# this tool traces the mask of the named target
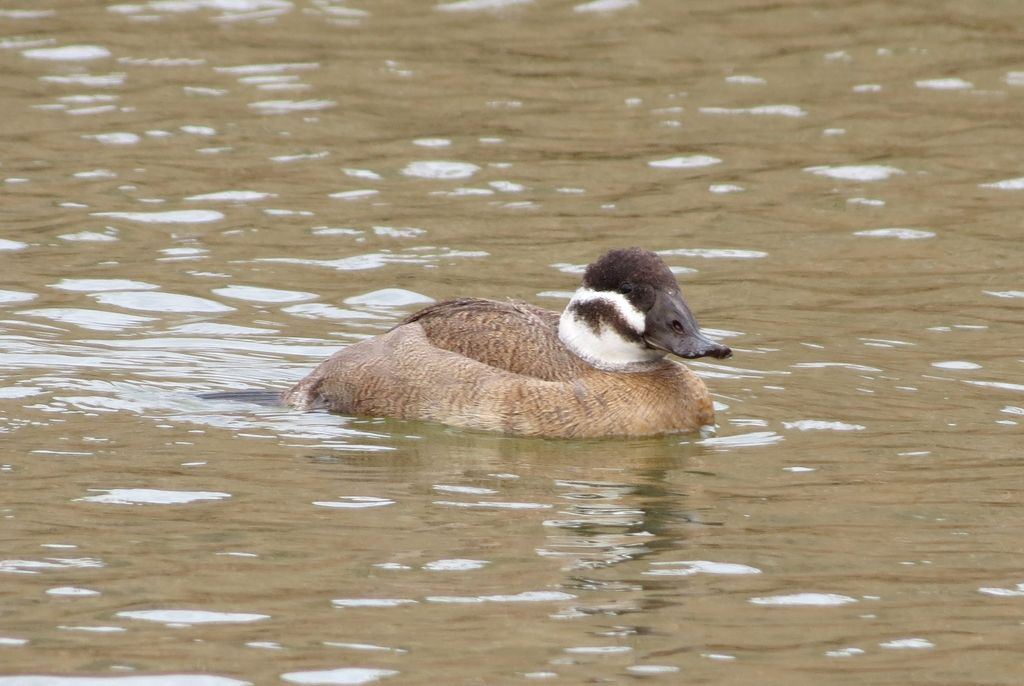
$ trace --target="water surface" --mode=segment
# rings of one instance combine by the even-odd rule
[[[823,3],[533,2],[360,3],[248,1],[50,5],[0,9],[0,63],[6,76],[0,295],[0,513],[3,517],[0,683],[109,684],[633,682],[759,684],[1006,684],[1020,681],[1024,571],[1020,563],[1023,280],[1020,224],[1024,22],[1013,4],[831,6]],[[197,400],[196,391],[285,387],[339,347],[382,332],[426,302],[461,295],[521,299],[560,310],[587,263],[606,249],[637,243],[663,253],[705,329],[737,351],[730,361],[694,361],[718,404],[718,435],[579,442],[516,439],[419,424]]]

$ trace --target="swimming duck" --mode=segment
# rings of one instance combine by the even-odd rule
[[[281,396],[285,403],[299,409],[324,408],[347,415],[436,421],[453,426],[529,436],[572,438],[649,435],[692,430],[714,423],[713,404],[703,381],[685,365],[666,358],[669,353],[682,358],[729,357],[732,350],[705,337],[682,296],[674,274],[657,254],[638,247],[610,251],[586,267],[581,284],[561,314],[522,302],[462,298],[436,303],[411,315],[383,335],[350,345],[329,358]]]

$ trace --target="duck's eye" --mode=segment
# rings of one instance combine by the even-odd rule
[[[627,295],[633,291],[633,285],[629,283],[624,283],[619,286],[618,290],[622,295]]]

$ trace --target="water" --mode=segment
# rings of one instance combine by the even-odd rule
[[[0,684],[473,683],[636,681],[747,684],[1018,684],[1020,679],[1024,571],[1020,568],[1022,379],[1021,112],[1020,15],[1013,4],[938,6],[637,2],[458,2],[441,4],[248,1],[50,5],[0,9],[5,84],[0,301],[0,513],[1,517]],[[719,404],[718,435],[587,442],[527,440],[407,423],[198,400],[195,392],[287,386],[338,347],[381,332],[428,301],[459,295],[519,298],[560,310],[585,264],[605,249],[634,243],[663,252],[703,325],[737,351],[731,361],[695,361]]]

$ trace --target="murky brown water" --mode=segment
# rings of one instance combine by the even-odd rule
[[[30,681],[24,675],[95,676],[98,684],[370,683],[463,684],[633,682],[713,684],[1019,684],[1024,676],[1024,561],[1022,550],[1024,179],[1024,17],[1017,3],[900,4],[460,1],[454,4],[260,0],[28,4],[0,8],[0,67],[4,76],[0,265],[0,434],[0,684],[79,684],[72,678]],[[520,298],[559,309],[579,278],[573,269],[611,247],[633,244],[665,251],[703,325],[738,351],[728,363],[697,362],[720,406],[718,437],[582,442],[523,440],[421,424],[367,420],[198,401],[193,391],[286,386],[340,345],[383,331],[422,302],[461,294]]]

